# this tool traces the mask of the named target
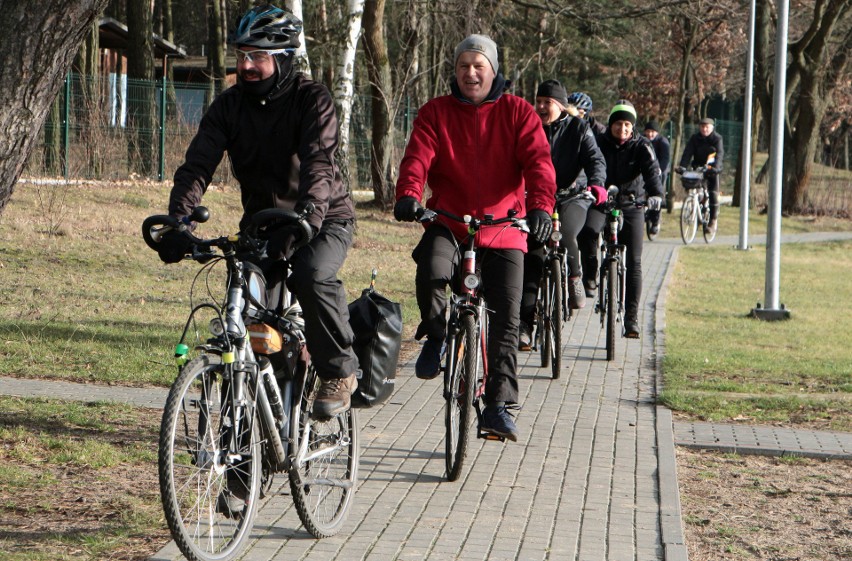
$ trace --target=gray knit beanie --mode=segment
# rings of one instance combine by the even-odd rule
[[[455,50],[453,63],[456,64],[460,56],[464,52],[469,51],[481,53],[487,58],[496,74],[499,68],[498,60],[497,45],[492,39],[484,35],[473,34],[467,37],[459,43]]]

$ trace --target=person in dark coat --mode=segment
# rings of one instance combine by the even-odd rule
[[[589,124],[577,114],[573,115],[566,90],[558,80],[547,80],[539,86],[536,96],[536,111],[541,119],[545,133],[550,144],[551,157],[556,173],[556,210],[559,214],[561,230],[561,244],[566,250],[568,270],[568,295],[569,305],[573,310],[585,307],[585,294],[581,279],[582,275],[577,237],[585,222],[587,212],[591,205],[605,201],[606,191],[603,185],[606,171],[605,162]],[[519,350],[531,350],[531,331],[537,294],[544,264],[545,250],[543,245],[528,238],[528,250],[524,259],[524,290],[521,302],[521,325],[519,335]]]
[[[293,252],[292,234],[284,234],[268,242],[269,262],[261,263],[271,287],[282,278],[280,258],[289,256],[291,272],[285,283],[297,296],[304,315],[307,346],[321,383],[311,414],[320,419],[332,417],[349,409],[360,366],[352,347],[353,338],[344,287],[337,275],[352,244],[355,218],[354,207],[334,158],[338,143],[338,123],[330,91],[298,72],[293,61],[303,23],[291,13],[268,4],[247,10],[228,40],[235,47],[237,84],[221,93],[211,104],[186,152],[184,163],[176,170],[169,203],[169,214],[178,218],[188,217],[200,202],[226,152],[233,172],[240,185],[243,213],[239,227],[244,228],[258,211],[270,208],[297,209],[315,207],[308,218],[313,236],[308,243]],[[175,237],[158,252],[164,262],[179,262],[188,250],[185,238]]]
[[[646,204],[650,210],[658,210],[662,207],[663,190],[660,180],[660,170],[654,150],[649,140],[635,133],[636,112],[632,103],[626,100],[619,100],[610,112],[607,131],[597,136],[598,145],[606,161],[606,185],[619,187],[619,204],[623,217],[623,224],[618,240],[626,246],[626,295],[624,324],[624,337],[639,338],[638,313],[642,287],[642,275],[641,262],[644,233],[644,210],[637,205]],[[596,242],[606,223],[606,216],[599,207],[592,207],[587,214],[587,220],[580,236],[580,247],[586,261],[583,266],[584,283],[590,292],[594,289],[597,270]]]
[[[688,165],[694,168],[705,167],[705,174],[710,200],[710,221],[708,227],[711,231],[715,231],[717,227],[717,220],[719,209],[719,175],[722,171],[724,153],[722,136],[714,131],[715,121],[711,118],[706,118],[699,120],[699,131],[691,136],[685,147],[677,171],[682,172]]]
[[[661,173],[660,181],[664,191],[665,191],[667,183],[671,156],[671,150],[669,141],[664,135],[660,134],[660,128],[659,123],[655,120],[649,120],[645,125],[643,134],[650,141],[655,150]],[[646,216],[646,220],[652,220],[652,234],[658,234],[660,226],[660,211],[650,211]]]

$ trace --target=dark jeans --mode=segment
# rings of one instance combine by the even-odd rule
[[[326,379],[347,377],[359,370],[358,360],[352,349],[353,333],[349,324],[349,316],[345,290],[337,274],[344,261],[352,242],[353,226],[352,222],[324,222],[317,236],[308,244],[297,250],[291,259],[292,270],[287,282],[288,288],[296,294],[303,311],[307,347],[318,376]]]
[[[622,209],[624,219],[622,228],[619,234],[619,241],[625,245],[626,279],[626,294],[625,311],[627,317],[637,318],[642,289],[642,277],[641,262],[644,232],[644,209],[633,206],[629,206]],[[586,222],[579,236],[580,249],[583,256],[585,278],[598,279],[598,235],[606,225],[606,215],[595,206],[588,210]]]
[[[709,196],[710,212],[710,220],[713,220],[717,218],[720,204],[719,199],[720,180],[718,174],[705,174],[705,178]]]
[[[488,377],[485,393],[485,403],[499,402],[516,403],[518,399],[517,364],[517,352],[521,287],[523,275],[523,253],[519,250],[501,250],[482,248],[477,253],[478,265],[481,269],[482,290],[489,312],[489,327],[487,347]],[[446,331],[447,286],[456,287],[458,282],[457,270],[461,260],[458,245],[449,230],[439,225],[433,225],[427,229],[412,254],[417,265],[416,276],[416,295],[421,317],[415,338],[444,339]]]
[[[581,276],[582,272],[579,247],[577,238],[586,221],[587,212],[591,205],[591,200],[583,198],[570,200],[557,205],[560,221],[560,230],[562,234],[560,245],[565,248],[568,268],[570,277]],[[532,238],[528,237],[528,251],[524,257],[524,268],[523,289],[520,318],[528,326],[532,326],[535,306],[535,302],[544,264],[545,251],[544,246],[535,242]]]

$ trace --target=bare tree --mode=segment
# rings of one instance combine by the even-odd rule
[[[358,39],[361,31],[361,25],[364,8],[364,0],[347,0],[347,11],[349,19],[346,41],[341,50],[338,58],[339,62],[334,85],[334,97],[339,123],[339,143],[336,157],[347,188],[351,190],[351,181],[349,172],[350,164],[349,153],[350,139],[349,132],[351,119],[354,87],[355,62]]]
[[[0,214],[5,209],[49,110],[61,86],[80,44],[106,5],[107,0],[45,0],[39,4],[39,15],[34,17],[30,3],[0,0],[0,27],[15,31],[4,33],[0,38],[0,49],[4,54],[0,59]]]
[[[394,200],[395,171],[390,164],[393,146],[393,116],[391,112],[391,102],[393,98],[393,89],[390,63],[384,37],[384,28],[383,23],[385,0],[366,0],[363,19],[365,34],[364,48],[367,61],[367,67],[371,88],[372,129],[371,148],[371,177],[375,200],[378,205],[389,206]]]
[[[128,148],[130,161],[134,170],[145,176],[153,175],[156,161],[155,155],[156,101],[154,88],[144,86],[154,78],[154,67],[153,60],[154,50],[153,39],[152,8],[150,0],[128,0],[127,7],[128,47],[127,51],[128,79],[136,80],[137,86],[128,97],[128,122],[135,135],[135,142],[131,142]]]

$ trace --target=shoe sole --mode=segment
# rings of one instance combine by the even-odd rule
[[[491,434],[504,438],[513,442],[517,442],[517,435],[513,433],[506,433],[500,432],[490,428],[481,427],[481,432]]]
[[[415,373],[415,374],[418,379],[425,380],[430,380],[434,379],[439,376],[440,372],[440,370],[432,374],[427,374],[429,375],[419,373]]]

